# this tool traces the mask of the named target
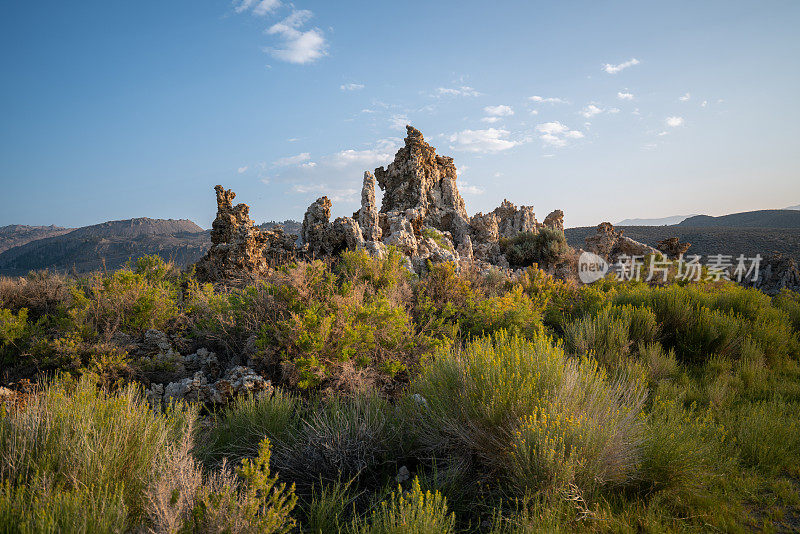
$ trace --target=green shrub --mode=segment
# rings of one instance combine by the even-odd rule
[[[275,462],[278,469],[297,483],[299,487],[305,490],[319,483],[332,483],[342,479],[375,476],[392,459],[396,457],[393,453],[399,449],[398,439],[399,431],[388,402],[372,391],[350,397],[338,396],[325,400],[302,421],[298,429],[287,436],[287,441],[276,447]]]
[[[266,436],[275,444],[284,443],[297,428],[302,414],[302,404],[299,398],[280,389],[276,389],[272,395],[248,395],[237,398],[232,405],[215,415],[214,424],[197,446],[197,455],[208,464],[215,465],[225,458],[237,461],[246,457],[254,457],[257,453],[260,442]]]
[[[198,498],[198,503],[192,517],[191,532],[222,532],[262,534],[289,533],[297,523],[290,515],[297,502],[297,497],[294,492],[294,485],[287,488],[286,483],[278,483],[278,477],[270,473],[270,464],[271,452],[269,439],[264,438],[259,447],[258,457],[251,459],[244,459],[236,472],[242,481],[241,483],[228,482],[221,485],[201,488]]]
[[[0,308],[0,362],[4,359],[4,354],[11,351],[16,348],[16,342],[20,340],[24,335],[27,327],[28,310],[25,308],[20,309],[15,316],[10,309]]]
[[[438,492],[422,491],[418,479],[414,478],[411,484],[411,488],[407,493],[400,488],[391,494],[388,500],[381,503],[379,509],[374,511],[368,519],[354,521],[350,530],[355,534],[448,534],[455,531],[455,518],[453,514],[448,514],[446,499]]]
[[[756,467],[767,473],[774,473],[791,466],[796,466],[800,458],[800,423],[797,416],[800,405],[796,403],[788,403],[779,397],[771,400],[744,404],[740,407],[736,415],[733,435],[743,464]]]
[[[417,412],[419,420],[414,424],[421,447],[442,458],[474,458],[483,471],[500,471],[517,492],[556,488],[575,483],[589,491],[602,486],[629,483],[636,475],[640,434],[639,414],[645,397],[642,385],[622,379],[611,381],[593,361],[568,359],[561,348],[541,335],[530,341],[500,332],[493,337],[474,341],[461,352],[440,353],[412,385],[412,391],[425,399],[425,407]]]
[[[528,337],[533,337],[544,332],[542,317],[542,304],[531,298],[523,291],[522,287],[517,285],[503,295],[474,300],[467,309],[461,324],[464,332],[472,336],[480,336],[493,333],[502,330],[519,333]]]
[[[693,407],[686,410],[677,402],[658,397],[654,401],[647,419],[647,431],[642,453],[642,482],[651,490],[672,492],[686,496],[701,491],[711,475],[713,475],[718,452],[714,450],[713,436],[719,434],[720,430],[714,423],[711,413],[707,411],[701,411]]]
[[[625,305],[608,305],[593,315],[585,315],[564,327],[564,338],[566,347],[572,352],[579,355],[591,354],[601,362],[613,366],[618,365],[636,343],[648,344],[653,342],[660,336],[660,329],[655,316],[648,308]]]
[[[501,241],[501,246],[510,264],[519,267],[524,267],[536,264],[548,265],[559,262],[569,250],[564,232],[550,228],[542,228],[537,233],[531,232],[521,232],[512,238]]]
[[[783,289],[772,298],[772,305],[781,310],[787,314],[794,328],[795,332],[800,332],[800,292]]]
[[[313,486],[310,500],[303,507],[304,519],[302,523],[304,530],[316,534],[324,534],[342,531],[347,523],[345,519],[352,510],[354,498],[351,489],[353,479],[346,482],[339,480],[329,484],[322,484]]]
[[[150,328],[165,330],[178,316],[177,289],[172,281],[158,277],[162,270],[142,259],[143,266],[141,270],[134,271],[127,268],[121,269],[107,276],[95,273],[82,280],[77,288],[72,289],[72,303],[69,310],[70,316],[78,328],[86,332],[95,332],[109,336],[118,330],[139,334]]]
[[[85,377],[72,384],[64,379],[58,379],[45,386],[42,392],[29,398],[25,404],[0,410],[0,477],[6,484],[0,509],[33,524],[54,521],[78,522],[76,511],[83,503],[91,503],[86,512],[88,523],[116,525],[123,519],[128,528],[138,525],[144,516],[143,494],[153,478],[153,466],[162,461],[168,445],[178,439],[195,413],[179,408],[162,415],[155,415],[131,385],[114,394],[99,390],[92,379]],[[40,510],[34,507],[37,503],[43,505],[49,503],[57,508]]]

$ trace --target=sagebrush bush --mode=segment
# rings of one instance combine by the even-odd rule
[[[0,409],[0,477],[6,484],[0,507],[20,521],[41,521],[47,516],[37,517],[36,503],[67,507],[63,520],[77,521],[69,510],[85,502],[96,501],[87,509],[87,522],[118,524],[121,516],[127,526],[136,525],[144,516],[142,497],[153,477],[152,466],[163,459],[169,445],[179,439],[186,425],[195,416],[193,411],[179,407],[162,415],[154,415],[132,385],[115,394],[100,391],[92,379],[85,377],[73,384],[62,378],[47,384],[40,393],[29,398],[25,404]],[[21,510],[14,502],[26,504]]]
[[[501,246],[510,264],[519,267],[525,267],[535,264],[549,265],[557,262],[563,258],[569,250],[564,232],[556,229],[545,227],[536,232],[521,232],[515,237],[501,241]]]
[[[516,491],[551,489],[574,483],[583,484],[586,491],[600,486],[623,484],[633,479],[637,468],[639,443],[641,439],[639,417],[645,397],[642,384],[624,379],[611,380],[590,360],[571,360],[549,338],[539,336],[530,341],[501,332],[492,337],[474,341],[462,351],[440,353],[412,385],[412,391],[424,399],[424,406],[417,410],[419,420],[415,425],[421,445],[434,455],[446,458],[472,456],[487,471],[499,470]]]
[[[455,518],[453,514],[448,514],[446,499],[438,492],[423,491],[417,478],[412,481],[410,491],[404,492],[400,487],[367,518],[354,521],[349,531],[355,534],[449,534],[455,531]]]
[[[69,315],[79,329],[95,332],[109,337],[118,330],[130,333],[141,333],[150,328],[164,330],[176,319],[179,311],[177,304],[177,287],[175,281],[166,275],[173,272],[174,267],[166,264],[157,256],[146,256],[138,260],[134,269],[124,268],[107,275],[95,273],[79,280],[78,287],[72,289],[72,303],[69,310]]]
[[[266,435],[273,444],[282,444],[287,440],[289,435],[296,431],[303,414],[303,405],[298,397],[281,389],[276,389],[272,395],[249,395],[240,397],[234,401],[232,405],[214,415],[214,424],[198,443],[197,452],[200,458],[210,465],[216,465],[224,458],[235,461],[257,454],[259,444]]]
[[[796,403],[788,403],[778,396],[770,400],[744,404],[739,408],[735,416],[735,427],[733,431],[736,445],[743,463],[748,466],[754,466],[766,472],[778,472],[800,461],[800,421],[797,416],[800,405]]]
[[[325,400],[304,418],[296,431],[288,436],[286,442],[276,448],[275,465],[283,473],[289,476],[304,490],[320,482],[330,483],[343,479],[374,476],[393,459],[398,448],[399,428],[394,423],[393,411],[387,401],[370,392],[347,397],[336,397]]]

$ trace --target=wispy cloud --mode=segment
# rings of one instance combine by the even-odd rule
[[[641,62],[635,58],[629,60],[622,63],[616,64],[612,64],[606,63],[602,68],[606,73],[613,74],[619,73],[621,71],[632,66],[638,65]]]
[[[273,166],[279,167],[297,165],[310,160],[310,153],[306,152],[291,156],[283,157],[278,159],[273,162]]]
[[[502,129],[489,128],[482,130],[473,130],[467,129],[453,134],[448,138],[451,143],[450,149],[476,153],[494,153],[507,150],[521,144],[521,142],[508,139],[509,131]]]
[[[683,117],[677,116],[670,116],[665,119],[665,123],[670,127],[678,127],[683,125],[684,121]]]
[[[391,116],[389,120],[390,127],[394,130],[405,131],[407,125],[411,122],[406,114],[396,114]]]
[[[472,87],[468,86],[462,86],[460,87],[452,88],[440,87],[436,89],[434,96],[456,96],[475,97],[483,95]]]
[[[484,113],[489,116],[497,117],[501,117],[514,115],[513,107],[506,105],[497,105],[495,106],[487,106],[483,108]]]
[[[544,103],[555,104],[568,103],[568,101],[564,99],[557,97],[544,97],[536,95],[534,96],[530,96],[527,100],[538,103]]]
[[[560,147],[565,146],[569,140],[573,140],[583,138],[584,134],[577,130],[572,130],[561,122],[555,121],[540,124],[536,126],[536,130],[541,134],[540,138],[545,144]]]
[[[245,165],[245,166],[240,167],[237,169],[237,173],[240,174],[241,174],[245,173],[248,169],[249,167]]]
[[[633,100],[635,96],[631,93],[626,91],[621,91],[617,93],[617,95],[618,99],[623,100]]]
[[[679,97],[679,101],[684,102],[686,102],[690,100],[691,98],[691,96],[689,92],[688,92],[683,95],[684,96]]]
[[[340,90],[343,91],[357,91],[361,90],[365,88],[365,85],[356,83],[346,83],[348,84],[344,84],[340,85]]]
[[[282,5],[280,0],[242,0],[238,2],[234,2],[234,10],[238,13],[242,13],[251,10],[254,15],[263,16],[268,14]]]
[[[313,15],[311,11],[294,9],[290,15],[280,22],[273,25],[266,31],[270,35],[276,35],[282,39],[281,47],[268,49],[272,56],[278,59],[292,63],[301,64],[313,62],[327,54],[327,42],[321,30],[315,28],[304,31],[300,29]]]

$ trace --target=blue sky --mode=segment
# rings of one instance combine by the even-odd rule
[[[212,188],[217,182],[235,190],[257,222],[302,217],[307,205],[324,193],[334,200],[334,215],[347,215],[357,209],[362,172],[390,162],[401,143],[406,122],[418,127],[441,154],[454,156],[468,212],[490,211],[506,197],[516,203],[533,205],[540,220],[553,209],[563,209],[569,226],[593,225],[605,220],[698,213],[719,214],[756,209],[779,208],[800,203],[800,36],[800,1],[712,2],[478,2],[472,1],[382,2],[243,0],[86,1],[3,2],[0,6],[0,184],[3,194],[0,224],[51,224],[75,226],[131,217],[188,218],[208,228],[215,212]]]

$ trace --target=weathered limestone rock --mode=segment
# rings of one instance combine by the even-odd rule
[[[562,210],[555,210],[547,216],[543,222],[543,226],[553,229],[558,230],[562,232],[564,231],[563,220],[564,214]]]
[[[510,238],[515,236],[520,232],[537,232],[539,227],[532,206],[522,206],[518,209],[513,203],[505,199],[501,205],[492,212],[496,218],[500,237]]]
[[[275,231],[265,231],[257,228],[249,217],[249,206],[242,203],[233,206],[232,202],[236,195],[233,191],[224,189],[220,184],[215,187],[217,202],[217,215],[212,225],[211,237],[212,245],[208,252],[195,266],[198,279],[205,282],[210,281],[235,280],[265,274],[269,268],[270,249],[273,249],[272,255],[294,254],[294,238],[284,235],[282,229]]]
[[[370,172],[365,170],[363,182],[361,200],[361,207],[359,211],[358,222],[361,228],[364,241],[379,241],[382,236],[382,232],[379,219],[379,209],[376,203],[375,192],[375,176]]]
[[[222,405],[226,404],[239,395],[260,392],[271,394],[274,389],[270,381],[265,379],[248,367],[238,366],[227,370],[223,378],[212,383],[202,371],[195,372],[193,376],[166,385],[160,384],[154,384],[145,391],[145,396],[150,405],[157,409],[167,406],[176,401],[194,402],[198,403]]]
[[[657,244],[657,249],[665,254],[668,258],[677,258],[686,252],[691,247],[691,243],[680,243],[678,237],[673,237],[659,241]]]
[[[464,202],[458,191],[456,184],[456,169],[451,158],[437,155],[434,148],[425,142],[420,131],[407,125],[407,136],[405,140],[405,146],[398,151],[393,162],[385,168],[376,168],[375,173],[378,184],[384,192],[381,213],[404,212],[410,209],[419,211],[424,225],[451,232],[456,242],[460,243],[466,234],[468,218]]]
[[[800,269],[797,262],[794,258],[778,253],[765,256],[761,261],[758,276],[754,282],[751,275],[743,280],[743,284],[749,286],[754,287],[770,295],[774,295],[778,293],[783,289],[787,289],[795,291],[800,291]]]
[[[607,221],[598,225],[596,234],[585,238],[586,246],[586,250],[602,257],[611,263],[615,263],[619,257],[623,255],[630,256],[645,256],[651,254],[659,254],[659,251],[654,248],[622,235],[624,231],[617,231],[612,224]]]
[[[329,252],[329,243],[332,231],[330,221],[330,211],[332,204],[326,195],[319,198],[309,206],[305,214],[303,222],[301,239],[308,247],[310,253],[314,255],[323,255]]]

